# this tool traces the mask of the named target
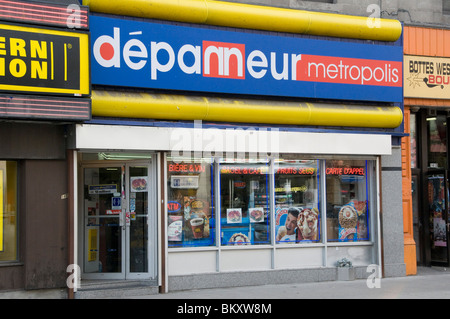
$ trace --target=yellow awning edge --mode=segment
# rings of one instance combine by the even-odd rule
[[[229,27],[313,35],[395,42],[401,37],[402,27],[399,20],[368,17],[308,11],[293,9],[208,0],[83,0],[83,5],[89,6],[90,11],[103,13],[164,20]]]
[[[403,118],[402,110],[396,106],[343,105],[339,104],[270,101],[243,99],[235,99],[177,95],[106,91],[102,90],[92,90],[92,115],[102,117],[136,118],[141,119],[174,120],[182,120],[191,121],[198,120],[212,122],[250,123],[288,125],[329,126],[379,128],[395,128],[402,124]]]

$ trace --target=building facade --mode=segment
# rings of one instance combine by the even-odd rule
[[[69,183],[66,150],[66,134],[71,123],[90,119],[90,95],[87,21],[88,17],[87,9],[60,2],[48,3],[24,1],[1,1],[2,9],[0,16],[0,119],[0,290],[24,290],[64,287],[67,276],[66,269],[69,262],[69,239],[67,235],[69,200],[67,196]]]
[[[438,1],[348,1],[344,0],[318,1],[256,1],[254,3],[328,12],[351,14],[361,16],[367,15],[398,19],[404,24],[405,84],[405,133],[409,135],[402,139],[402,177],[404,225],[404,235],[406,274],[411,275],[417,274],[416,266],[447,265],[449,261],[448,244],[448,214],[440,215],[433,206],[434,196],[429,193],[434,189],[433,182],[437,177],[432,174],[447,170],[446,157],[446,122],[444,115],[448,108],[448,95],[445,90],[447,78],[444,70],[439,71],[437,66],[445,64],[448,56],[447,39],[450,20],[450,2],[446,0]],[[431,149],[433,134],[436,134],[439,125],[441,148],[436,154],[444,158],[445,162],[433,158],[436,148]],[[413,66],[425,62],[428,67],[423,70]],[[431,80],[436,79],[443,83],[432,83],[428,81],[431,75]],[[435,114],[441,112],[437,122],[434,121]],[[438,240],[435,240],[435,233],[441,233]],[[409,70],[409,62],[413,67]],[[444,212],[449,210],[441,208]]]
[[[152,9],[97,0],[83,3],[90,8],[92,107],[92,120],[71,126],[68,142],[73,179],[73,251],[75,263],[80,266],[82,281],[104,279],[143,280],[161,292],[194,288],[311,281],[337,280],[337,263],[344,257],[352,262],[358,278],[366,278],[375,268],[377,276],[404,276],[403,235],[401,207],[401,139],[403,135],[403,57],[402,26],[396,20],[379,19],[380,28],[371,28],[366,17],[344,16],[270,6],[211,1],[186,1],[182,4],[156,0]],[[332,25],[344,25],[343,18],[351,27],[331,28],[316,19],[323,14]],[[80,297],[87,289],[82,286],[74,294]]]
[[[88,117],[36,118],[29,114],[11,116],[11,105],[0,127],[6,140],[1,145],[4,228],[0,242],[8,253],[0,266],[2,289],[27,289],[67,287],[66,277],[76,268],[82,284],[69,287],[69,297],[84,298],[100,279],[116,282],[142,282],[149,290],[163,292],[180,289],[273,283],[337,280],[337,263],[344,258],[351,260],[358,278],[367,278],[375,268],[377,276],[402,276],[416,273],[416,263],[427,265],[448,261],[447,239],[433,237],[447,221],[445,203],[439,196],[446,193],[446,100],[445,87],[447,2],[393,1],[237,1],[152,1],[153,10],[114,1],[92,0],[81,3],[57,3],[67,11],[71,5],[90,9],[88,25],[75,33],[73,26],[81,17],[65,20],[69,25],[49,29],[90,36],[90,43],[79,65],[90,65],[89,92],[37,91],[28,84],[0,88],[5,95],[48,100],[58,99],[57,105],[89,100]],[[36,28],[36,22],[5,21],[18,27]],[[418,88],[423,85],[441,94],[419,92]],[[442,74],[432,73],[430,68],[441,66]],[[20,61],[15,68],[4,69],[20,72]],[[48,181],[49,187],[42,188],[42,180]],[[43,7],[53,2],[35,2]],[[53,231],[39,232],[51,225]],[[429,193],[433,206],[425,201]],[[433,45],[424,44],[431,38]]]

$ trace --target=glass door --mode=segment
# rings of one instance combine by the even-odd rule
[[[431,249],[431,264],[446,266],[449,265],[449,247],[448,243],[449,233],[448,229],[449,221],[449,206],[448,201],[449,197],[448,190],[448,180],[446,171],[435,171],[434,173],[429,173],[427,178],[428,188],[429,229]]]
[[[84,242],[83,247],[83,278],[90,279],[148,279],[156,277],[154,264],[155,258],[155,216],[154,201],[151,195],[155,193],[152,189],[153,175],[151,162],[134,162],[120,162],[86,165],[83,169],[83,182],[84,186],[83,207]],[[151,231],[151,236],[149,236],[149,224]]]
[[[153,272],[150,262],[149,253],[151,249],[149,238],[149,224],[153,224],[150,219],[149,210],[151,187],[151,176],[149,173],[149,165],[145,163],[133,163],[126,166],[127,179],[126,186],[126,201],[128,205],[125,213],[126,259],[126,278],[131,279],[146,278],[147,279],[153,276],[148,275]]]

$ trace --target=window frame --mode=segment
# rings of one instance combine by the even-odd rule
[[[293,245],[288,243],[276,243],[275,236],[275,196],[274,198],[275,180],[274,161],[279,157],[268,157],[269,163],[269,177],[270,191],[272,195],[269,204],[269,210],[270,226],[271,232],[269,236],[271,239],[268,244],[254,245],[222,245],[221,240],[221,230],[220,218],[215,218],[215,244],[211,246],[187,247],[168,247],[169,252],[183,251],[187,252],[194,251],[214,250],[216,251],[234,249],[276,249],[312,247],[321,247],[325,249],[332,247],[347,246],[379,246],[380,230],[379,211],[379,207],[381,199],[378,195],[379,183],[379,170],[380,160],[378,156],[368,155],[349,155],[345,156],[333,155],[315,155],[309,156],[301,154],[285,154],[292,158],[301,159],[317,160],[319,169],[318,173],[319,177],[318,187],[321,191],[319,193],[319,211],[321,218],[320,228],[321,234],[320,240],[314,243],[308,242],[304,243],[300,242]],[[367,177],[369,207],[368,225],[369,238],[364,241],[347,241],[343,242],[333,241],[328,241],[327,234],[326,205],[321,203],[326,203],[326,173],[325,175],[326,161],[330,159],[355,160],[364,160],[367,164]],[[220,184],[220,157],[211,156],[211,162],[213,174],[211,188],[213,189],[215,206],[213,208],[212,215],[214,216],[221,211]]]

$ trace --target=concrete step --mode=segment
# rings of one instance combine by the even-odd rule
[[[118,299],[123,297],[127,297],[149,295],[159,294],[159,289],[155,280],[86,280],[82,280],[80,289],[79,287],[75,294],[75,299]]]

